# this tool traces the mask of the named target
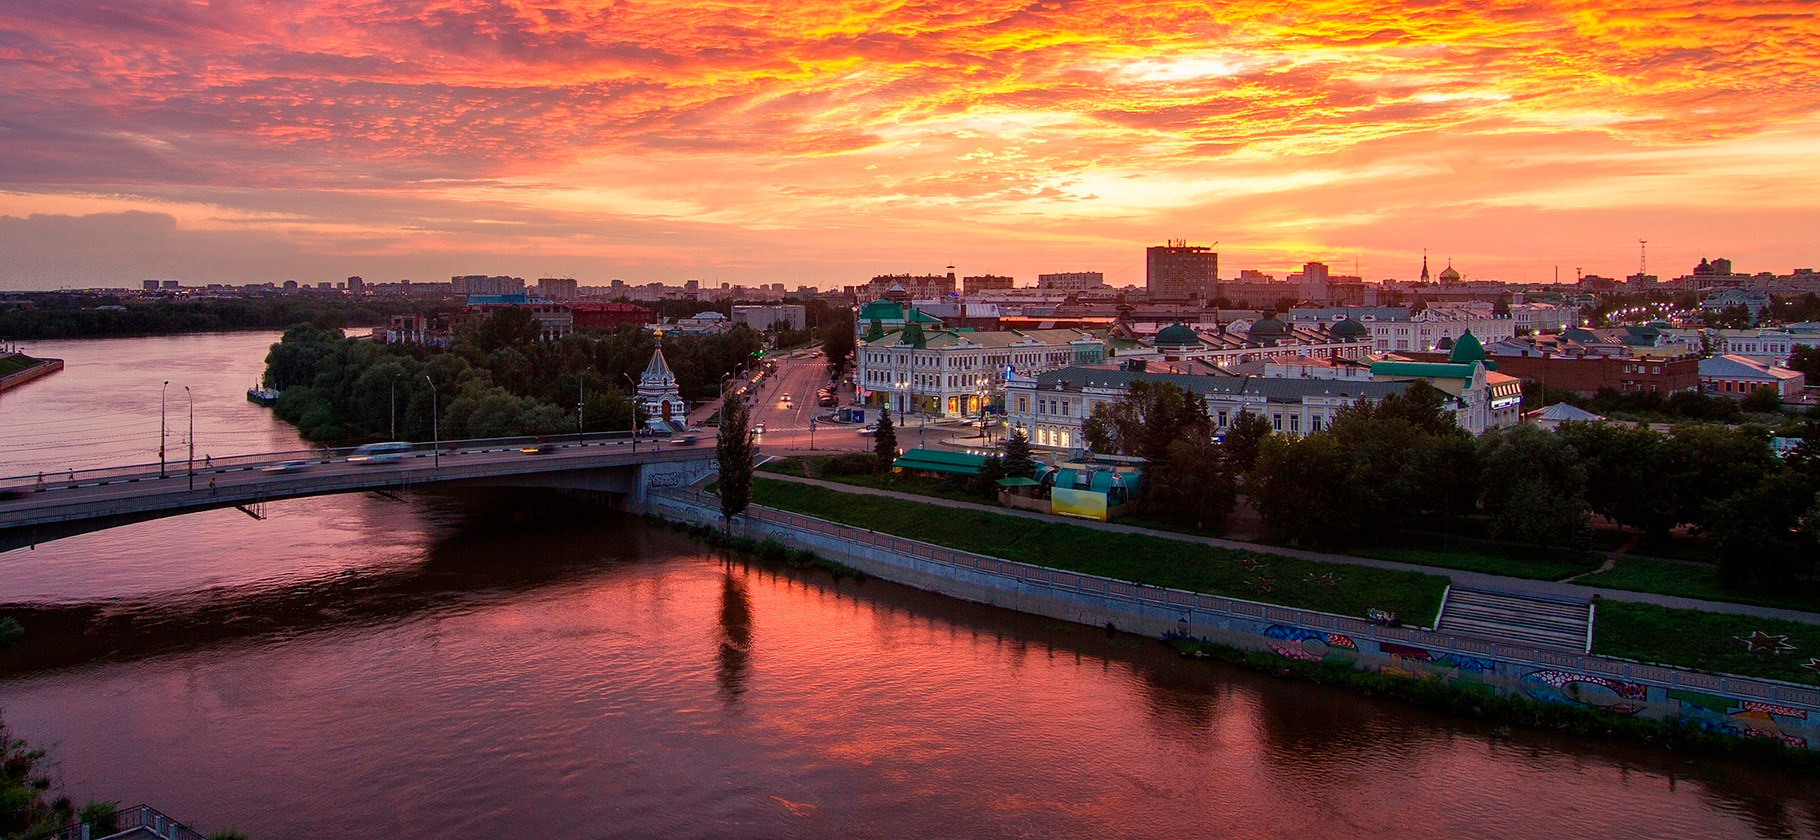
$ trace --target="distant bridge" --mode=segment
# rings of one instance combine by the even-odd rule
[[[559,438],[515,438],[414,444],[409,451],[378,459],[350,461],[355,449],[304,450],[86,470],[77,470],[0,478],[0,551],[107,528],[208,509],[237,507],[257,517],[264,502],[326,494],[407,489],[431,485],[542,487],[613,493],[634,510],[642,505],[648,488],[689,485],[715,471],[715,449],[710,436],[695,445],[677,445],[620,433]]]

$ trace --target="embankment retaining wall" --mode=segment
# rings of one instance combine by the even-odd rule
[[[60,359],[43,359],[37,364],[4,376],[0,376],[0,393],[41,377],[62,370],[65,363]]]
[[[1774,681],[1709,674],[1610,658],[1500,644],[1419,629],[1382,627],[1359,619],[1109,579],[987,557],[781,511],[755,507],[734,521],[733,532],[756,539],[775,539],[886,580],[966,600],[1067,621],[1156,637],[1185,636],[1299,660],[1346,664],[1367,671],[1452,682],[1476,683],[1540,701],[1592,707],[1643,718],[1680,720],[1737,737],[1770,737],[1799,748],[1820,749],[1820,690]],[[689,491],[666,491],[648,496],[645,511],[664,518],[719,527],[718,500]]]

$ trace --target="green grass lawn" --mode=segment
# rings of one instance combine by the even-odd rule
[[[982,511],[950,508],[884,497],[860,495],[761,477],[755,481],[754,503],[990,556],[1119,579],[1360,617],[1370,608],[1390,610],[1412,624],[1431,625],[1448,579],[1441,576],[1317,562],[1251,552],[1225,550],[1179,540],[1102,531],[1060,521],[1046,521]]]
[[[1580,578],[1576,583],[1607,588],[1808,611],[1820,612],[1820,593],[1806,587],[1771,592],[1730,589],[1722,585],[1715,566],[1624,557],[1619,559],[1614,569]]]
[[[1360,556],[1413,564],[1532,579],[1555,581],[1586,572],[1597,567],[1562,558],[1563,550],[1474,544],[1457,548],[1415,547],[1370,547],[1344,552]]]
[[[767,472],[802,477],[806,476],[803,466],[803,460],[799,457],[785,457],[771,460],[756,468],[760,472]]]
[[[1719,672],[1763,677],[1820,686],[1820,674],[1801,666],[1820,654],[1820,625],[1603,600],[1597,601],[1593,653]],[[1758,632],[1787,636],[1794,649],[1778,653],[1752,652],[1738,637]]]
[[[39,363],[37,359],[20,354],[0,357],[0,376],[9,375],[20,371]]]

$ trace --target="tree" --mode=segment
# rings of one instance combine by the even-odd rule
[[[1227,517],[1236,504],[1236,483],[1223,458],[1220,448],[1208,438],[1189,434],[1170,442],[1163,468],[1148,473],[1149,489],[1146,494],[1150,505],[1161,513],[1198,529],[1222,531]]]
[[[884,406],[881,410],[874,441],[874,451],[877,457],[879,471],[889,471],[897,458],[897,439],[894,426],[890,416],[889,406]]]
[[[982,463],[979,474],[971,480],[972,489],[976,495],[988,500],[993,499],[999,489],[998,481],[1007,477],[1005,465],[1002,458],[996,456],[986,457]]]
[[[1812,482],[1800,473],[1788,470],[1764,477],[1758,484],[1735,494],[1717,505],[1709,530],[1719,554],[1718,569],[1722,583],[1735,587],[1787,587],[1812,568],[1818,547],[1809,525],[1803,524],[1816,501]]]
[[[1576,452],[1557,436],[1534,425],[1524,424],[1511,429],[1490,431],[1480,440],[1484,509],[1492,518],[1492,533],[1499,538],[1542,546],[1565,546],[1587,526],[1588,513],[1585,499],[1586,471]]]
[[[717,442],[717,456],[719,471],[718,489],[724,526],[730,526],[730,519],[745,511],[749,505],[752,491],[754,450],[749,426],[750,415],[744,401],[735,399],[723,403]]]
[[[1820,382],[1820,346],[1810,345],[1798,345],[1793,348],[1786,366],[1791,369],[1802,372],[1807,375],[1809,381]]]
[[[31,748],[25,741],[13,738],[4,721],[0,719],[0,836],[8,837],[27,836],[54,829],[69,821],[74,815],[71,803],[64,797],[47,803],[44,796],[51,786],[45,760],[45,750]]]
[[[1671,489],[1664,480],[1664,437],[1644,426],[1627,428],[1605,423],[1566,423],[1557,428],[1555,435],[1578,453],[1587,475],[1586,500],[1591,511],[1621,525],[1657,536],[1665,535],[1676,523]]]
[[[1350,482],[1345,480],[1346,462],[1336,437],[1325,433],[1299,437],[1274,435],[1264,438],[1246,482],[1246,493],[1256,507],[1266,529],[1273,539],[1314,546],[1331,544],[1356,531],[1359,524]]]
[[[1242,410],[1233,420],[1222,440],[1222,447],[1228,467],[1236,476],[1244,476],[1252,470],[1264,441],[1274,434],[1271,423],[1260,414]]]
[[[856,348],[853,317],[850,312],[843,312],[822,325],[822,348],[830,374],[830,378],[838,380],[850,368]]]
[[[1781,410],[1781,398],[1776,386],[1768,385],[1754,387],[1744,398],[1739,405],[1741,411],[1755,413],[1775,413]]]
[[[1012,430],[1004,441],[1002,458],[1005,477],[1015,477],[1030,478],[1034,477],[1036,465],[1032,457],[1032,451],[1026,434],[1022,428]]]

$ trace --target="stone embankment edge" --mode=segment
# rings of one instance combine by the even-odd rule
[[[875,577],[956,598],[1066,621],[1162,638],[1189,638],[1310,663],[1344,664],[1367,672],[1484,686],[1502,694],[1656,720],[1675,721],[1727,735],[1773,738],[1794,747],[1820,750],[1820,691],[1790,683],[1710,674],[1588,655],[1497,644],[1416,629],[1379,627],[1357,619],[1176,590],[1168,590],[995,559],[756,506],[734,521],[732,533],[754,539],[771,539],[809,551]],[[715,498],[689,491],[650,494],[645,512],[662,518],[719,528],[721,522]]]
[[[65,363],[60,359],[43,359],[37,364],[4,376],[0,376],[0,392],[2,392],[63,369]]]

